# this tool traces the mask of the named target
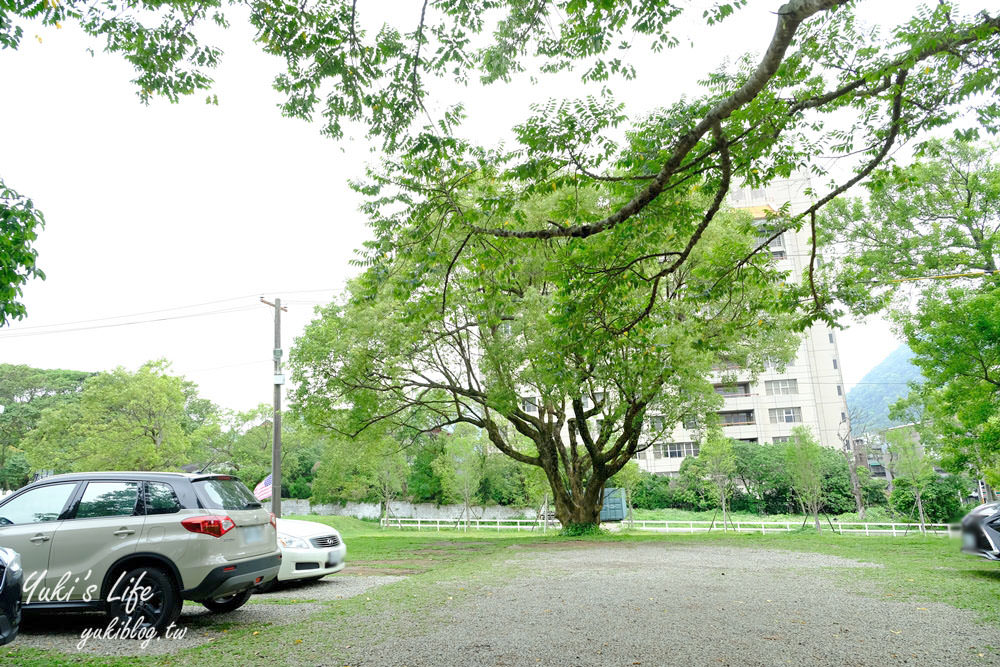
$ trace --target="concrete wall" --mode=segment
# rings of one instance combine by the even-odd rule
[[[331,504],[312,504],[309,500],[293,499],[282,499],[282,515],[299,514],[311,514],[333,516],[349,516],[366,519],[378,519],[381,515],[381,503],[363,503],[349,502],[343,505]],[[389,515],[402,518],[414,518],[434,520],[450,520],[462,517],[464,510],[463,505],[448,505],[438,506],[428,503],[417,504],[401,501],[395,501],[390,504]],[[482,519],[505,519],[534,518],[537,513],[535,509],[503,506],[471,507],[471,518]]]

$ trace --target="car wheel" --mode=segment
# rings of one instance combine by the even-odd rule
[[[203,605],[211,611],[218,613],[225,613],[233,611],[244,605],[249,599],[253,593],[253,589],[246,589],[246,590],[228,595],[201,601]]]
[[[258,585],[254,587],[253,591],[256,593],[267,593],[271,591],[275,588],[278,583],[277,577],[267,582]]]
[[[125,571],[124,576],[114,578],[115,588],[109,592],[109,597],[119,598],[109,603],[109,617],[118,621],[118,626],[123,627],[127,623],[129,628],[137,630],[153,629],[160,634],[181,615],[182,601],[175,585],[169,574],[163,570],[155,567],[139,567]]]

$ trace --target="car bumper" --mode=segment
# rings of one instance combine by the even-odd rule
[[[0,589],[0,645],[4,645],[13,641],[18,635],[21,618],[22,573],[20,571],[12,576],[8,570],[4,574]]]
[[[240,592],[271,580],[277,576],[282,558],[280,550],[269,555],[227,565],[216,567],[195,587],[182,592],[184,599],[201,600],[215,598]]]
[[[962,523],[962,552],[995,561],[1000,560],[1000,533],[988,521],[990,517],[986,519],[975,517],[966,517]]]
[[[277,579],[281,581],[289,581],[323,576],[343,570],[345,565],[346,549],[344,543],[335,547],[302,549],[288,548],[282,548],[282,560]]]

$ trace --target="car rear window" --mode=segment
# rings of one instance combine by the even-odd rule
[[[145,507],[147,515],[166,514],[179,512],[181,508],[180,503],[172,486],[166,483],[156,482],[146,482],[146,490]]]
[[[238,510],[259,508],[261,504],[246,487],[237,478],[209,478],[195,481],[193,485],[203,506],[209,509]]]

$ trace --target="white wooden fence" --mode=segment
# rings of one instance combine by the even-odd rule
[[[393,528],[423,530],[465,530],[526,531],[545,532],[562,528],[554,518],[547,521],[540,519],[455,519],[449,520],[388,517],[381,519],[380,524],[383,528]],[[837,522],[821,522],[824,532],[832,531],[838,534],[899,537],[920,534],[919,524],[867,522]],[[643,531],[670,533],[687,533],[724,532],[722,521],[638,520],[634,520],[632,527]],[[741,533],[758,533],[762,534],[788,532],[800,529],[804,525],[797,521],[740,521],[732,521],[725,529]],[[959,524],[925,524],[926,535],[946,537],[959,537],[961,532]],[[805,524],[806,529],[813,525],[811,521]],[[620,525],[629,526],[626,521]]]
[[[919,524],[901,523],[820,521],[823,531],[831,531],[841,534],[848,534],[872,536],[899,536],[920,534]],[[723,526],[721,521],[706,521],[635,520],[634,525],[636,529],[658,532],[695,533],[712,531],[723,532]],[[802,522],[748,521],[733,521],[725,529],[742,533],[754,533],[791,532],[803,527]],[[959,537],[961,530],[959,524],[924,524],[926,534],[947,537]],[[810,519],[804,526],[809,529],[813,524]]]
[[[561,530],[561,524],[551,517],[547,522],[542,519],[468,519],[453,519],[449,520],[387,517],[380,520],[381,528],[403,528],[421,530],[495,530],[499,532],[503,530],[547,532],[549,530]]]

